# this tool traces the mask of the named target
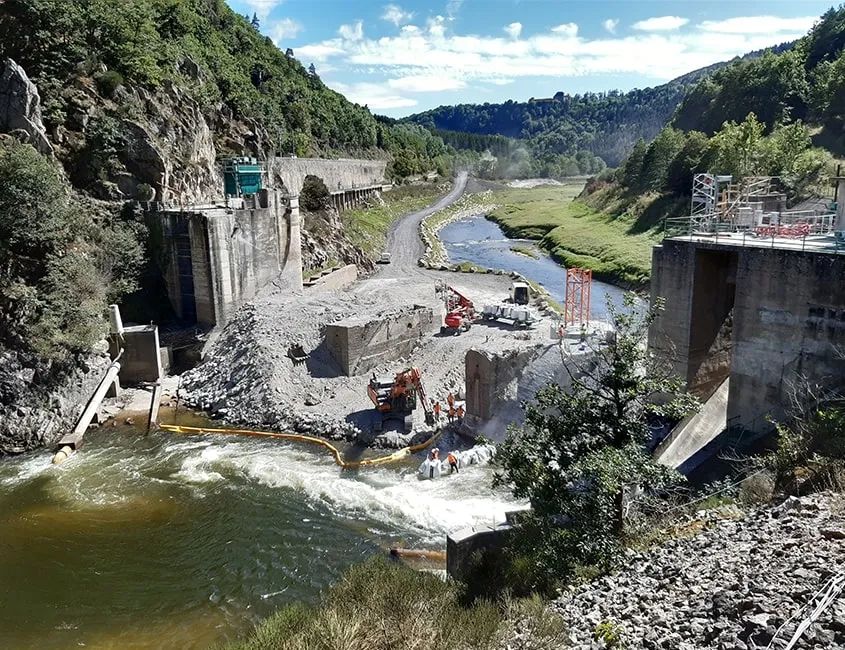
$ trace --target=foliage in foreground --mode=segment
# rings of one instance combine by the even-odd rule
[[[663,307],[659,300],[642,315],[633,295],[627,294],[621,309],[608,304],[617,337],[605,347],[594,346],[595,365],[587,360],[576,366],[570,360],[571,387],[567,390],[553,383],[537,393],[536,403],[525,403],[525,425],[511,428],[495,459],[500,467],[496,482],[511,486],[515,497],[530,499],[532,509],[517,529],[513,553],[534,561],[536,589],[551,589],[556,581],[573,579],[585,564],[608,570],[622,552],[626,515],[624,501],[644,491],[637,501],[647,500],[652,493],[682,481],[681,475],[655,462],[647,448],[651,438],[650,419],[656,416],[677,420],[696,406],[695,399],[683,392],[680,380],[666,373],[644,346],[648,328]]]
[[[777,445],[775,450],[761,460],[762,465],[771,469],[774,474],[774,488],[780,492],[793,493],[806,493],[821,489],[845,490],[845,408],[839,395],[807,384],[795,391],[788,423],[777,423]]]
[[[561,647],[564,637],[560,618],[546,610],[540,600],[507,601],[498,606],[483,600],[467,607],[462,604],[462,590],[458,583],[442,580],[432,574],[417,572],[379,556],[348,570],[337,584],[330,588],[317,607],[309,607],[299,604],[287,606],[258,626],[246,640],[228,645],[225,650],[379,650],[437,648],[459,650],[499,648],[516,626],[531,637],[533,645],[525,646],[541,650]]]
[[[137,278],[144,262],[143,240],[147,234],[143,223],[114,213],[113,209],[75,198],[58,167],[31,147],[0,136],[0,346],[32,352],[53,359],[63,359],[76,352],[89,349],[102,333],[107,305],[137,288]]]

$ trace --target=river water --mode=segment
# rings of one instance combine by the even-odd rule
[[[510,247],[518,245],[534,249],[534,242],[528,240],[508,239],[497,224],[479,216],[450,223],[440,230],[439,236],[444,245],[452,263],[470,262],[483,267],[516,271],[542,285],[559,304],[565,304],[566,270],[544,253],[535,248],[539,258],[535,259],[512,251]],[[591,319],[605,320],[607,316],[606,300],[608,296],[617,304],[621,304],[623,289],[593,280],[591,291]]]
[[[415,472],[422,458],[412,458],[402,465],[344,472],[325,454],[297,443],[210,435],[187,437],[161,431],[145,437],[136,427],[106,427],[88,432],[84,448],[60,466],[50,465],[51,455],[43,451],[0,461],[0,648],[202,648],[243,634],[256,622],[293,600],[311,602],[349,566],[394,545],[443,549],[446,534],[467,525],[501,522],[505,510],[515,507],[508,495],[491,490],[491,468],[474,466],[453,477],[421,482]],[[196,423],[184,410],[180,424]],[[457,443],[446,440],[440,446],[445,449]]]
[[[50,465],[51,454],[43,451],[0,461],[0,648],[200,648],[245,634],[252,625],[290,601],[312,602],[350,565],[395,545],[443,549],[446,534],[462,527],[500,522],[506,510],[519,506],[505,493],[491,490],[491,468],[472,466],[454,477],[422,482],[415,476],[422,454],[397,465],[343,472],[325,453],[296,443],[209,435],[188,437],[159,431],[146,437],[139,427],[108,426],[88,432],[84,448],[60,466]],[[512,243],[495,224],[479,218],[450,224],[440,233],[453,260],[518,271],[544,285],[558,302],[564,302],[564,271],[546,256],[536,261],[509,251]],[[620,291],[608,285],[593,283],[593,316],[602,318],[605,292],[617,297]],[[162,422],[198,425],[197,417],[183,411],[179,414],[162,412]],[[443,450],[460,445],[455,439],[441,442]]]

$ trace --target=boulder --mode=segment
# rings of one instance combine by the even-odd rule
[[[41,154],[53,155],[53,148],[48,138],[43,124],[40,103],[40,98],[37,88],[28,78],[25,71],[15,61],[6,58],[0,79],[0,131],[7,132],[21,130],[27,133],[30,142]]]

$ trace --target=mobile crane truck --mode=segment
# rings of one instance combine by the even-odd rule
[[[393,420],[402,422],[404,433],[411,433],[413,422],[413,413],[419,401],[422,405],[425,415],[425,422],[430,426],[435,425],[435,415],[431,404],[426,394],[419,369],[414,366],[396,374],[394,378],[386,377],[377,377],[374,373],[370,380],[367,390],[369,396],[380,416],[376,423],[376,430],[382,431],[386,422]]]

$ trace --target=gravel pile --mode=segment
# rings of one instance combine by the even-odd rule
[[[790,499],[776,507],[763,509],[744,517],[738,509],[718,515],[700,513],[692,527],[703,522],[713,527],[693,537],[676,539],[648,552],[631,555],[627,569],[579,588],[554,603],[554,608],[564,615],[570,627],[572,647],[584,650],[609,646],[595,638],[597,625],[616,631],[624,648],[688,650],[711,648],[722,650],[752,650],[758,648],[785,648],[800,622],[810,614],[819,598],[813,599],[832,577],[845,571],[845,496],[824,494]],[[804,633],[794,648],[819,649],[845,648],[845,595],[841,594]]]

